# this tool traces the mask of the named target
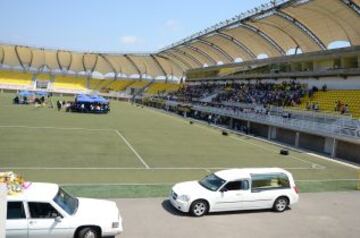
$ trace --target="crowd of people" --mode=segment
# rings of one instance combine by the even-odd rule
[[[171,99],[175,98],[181,101],[190,102],[203,99],[214,95],[214,98],[211,98],[211,102],[218,103],[228,102],[233,103],[242,103],[264,105],[287,106],[293,106],[301,104],[301,98],[305,96],[305,86],[299,83],[293,81],[291,82],[284,82],[279,84],[271,83],[264,83],[260,82],[254,83],[241,83],[219,84],[211,84],[205,83],[193,85],[187,85],[176,92],[169,95]]]
[[[213,101],[220,102],[225,102],[242,103],[264,105],[287,106],[293,106],[301,104],[301,99],[305,94],[305,87],[299,83],[293,82],[284,82],[280,84],[258,82],[254,84],[246,83],[232,84],[227,86],[223,92],[218,94],[216,98],[213,99]]]
[[[177,98],[183,101],[191,102],[192,101],[201,99],[214,94],[217,92],[222,90],[222,86],[216,84],[200,83],[202,84],[192,85],[186,85],[183,87],[181,87],[178,91],[169,93],[170,98]]]
[[[71,112],[90,113],[106,113],[110,111],[110,109],[109,104],[101,103],[96,103],[80,102],[74,101],[76,102],[66,101],[62,101],[58,100],[56,103],[57,107],[57,110],[60,111],[63,109],[67,112]]]
[[[13,104],[18,105],[27,105],[31,104],[36,106],[34,107],[44,107],[47,105],[51,108],[53,107],[50,94],[49,96],[48,94],[47,97],[43,96],[38,96],[34,94],[35,95],[26,96],[16,95],[13,99]]]

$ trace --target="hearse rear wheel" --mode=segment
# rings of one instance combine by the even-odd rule
[[[288,198],[284,197],[279,197],[279,199],[278,197],[274,203],[273,209],[275,212],[279,212],[279,213],[283,212],[287,209],[289,205],[289,201]]]

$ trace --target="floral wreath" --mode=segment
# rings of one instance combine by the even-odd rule
[[[18,175],[13,172],[0,172],[0,183],[6,184],[7,185],[8,195],[16,195],[21,193],[31,185],[31,183],[25,181],[23,177]]]

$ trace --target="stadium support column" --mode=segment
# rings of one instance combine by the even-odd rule
[[[337,146],[338,142],[334,137],[332,150],[331,157],[332,158],[336,158]]]
[[[234,118],[231,117],[230,120],[229,124],[230,128],[230,129],[234,129]]]
[[[272,126],[269,126],[268,133],[268,140],[271,140],[276,139],[277,128]]]
[[[5,238],[5,232],[6,226],[5,228],[6,223],[7,209],[7,186],[4,184],[0,184],[0,238]]]
[[[299,148],[300,134],[300,132],[296,132],[295,141],[295,147],[298,148]]]

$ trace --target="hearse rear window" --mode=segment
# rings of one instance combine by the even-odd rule
[[[287,175],[282,173],[274,173],[272,174],[253,174],[251,175],[252,181],[252,190],[262,190],[279,189],[283,189],[290,188],[290,184],[289,179]]]

